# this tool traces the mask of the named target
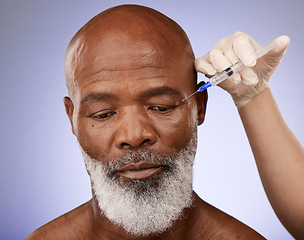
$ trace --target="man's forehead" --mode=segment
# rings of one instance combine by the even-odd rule
[[[100,68],[99,71],[104,70],[102,69],[109,71],[118,69],[123,70],[130,70],[138,68],[143,68],[149,65],[157,64],[157,68],[165,68],[168,64],[168,60],[175,61],[176,57],[173,51],[168,51],[158,43],[152,39],[148,40],[137,39],[124,33],[108,33],[103,36],[92,44],[85,43],[84,48],[81,54],[82,55],[77,67],[84,71],[88,72],[92,68]]]
[[[78,47],[73,49],[76,51],[74,55],[75,63],[75,69],[73,69],[75,76],[75,80],[79,82],[85,81],[98,80],[108,81],[118,78],[125,78],[131,75],[137,80],[149,78],[154,78],[159,76],[163,77],[167,77],[173,74],[178,74],[185,69],[193,67],[193,59],[178,56],[175,51],[169,50],[157,42],[139,39],[123,34],[110,33],[104,36],[94,44],[85,44],[83,45],[78,43]]]

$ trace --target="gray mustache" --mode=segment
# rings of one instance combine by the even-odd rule
[[[128,164],[135,163],[143,162],[160,164],[169,169],[175,169],[177,164],[176,164],[174,160],[175,159],[174,154],[170,156],[166,154],[157,153],[154,151],[142,149],[135,152],[133,151],[128,151],[124,153],[124,155],[110,161],[104,164],[104,167],[107,172],[111,175],[120,168],[121,168]]]

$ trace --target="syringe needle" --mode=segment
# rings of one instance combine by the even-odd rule
[[[182,100],[182,102],[188,99],[198,92],[200,91],[198,90],[194,92],[187,97]]]

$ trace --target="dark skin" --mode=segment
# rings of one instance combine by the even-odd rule
[[[187,37],[177,24],[154,10],[138,6],[122,6],[104,12],[96,17],[80,30],[72,40],[67,51],[66,66],[66,77],[70,97],[64,99],[67,114],[71,123],[72,131],[85,151],[92,157],[103,163],[121,155],[127,150],[135,151],[144,147],[160,153],[173,154],[186,146],[197,127],[204,121],[207,98],[207,93],[199,93],[185,102],[181,100],[196,90],[196,74],[193,68],[194,55]],[[192,207],[183,210],[183,217],[175,221],[172,227],[164,232],[144,237],[133,237],[121,227],[115,225],[100,212],[94,193],[92,200],[47,224],[34,232],[27,239],[154,239],[265,239],[256,232],[242,223],[208,204],[193,193],[194,201]]]

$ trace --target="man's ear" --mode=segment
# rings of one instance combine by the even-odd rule
[[[74,128],[73,120],[73,116],[74,106],[72,100],[68,97],[64,97],[63,102],[64,100],[65,110],[67,115],[70,121],[70,122],[72,129],[73,134],[75,135]]]
[[[204,122],[206,111],[208,96],[207,90],[204,90],[204,91],[196,93],[195,95],[197,104],[198,114],[198,125],[200,125]]]

